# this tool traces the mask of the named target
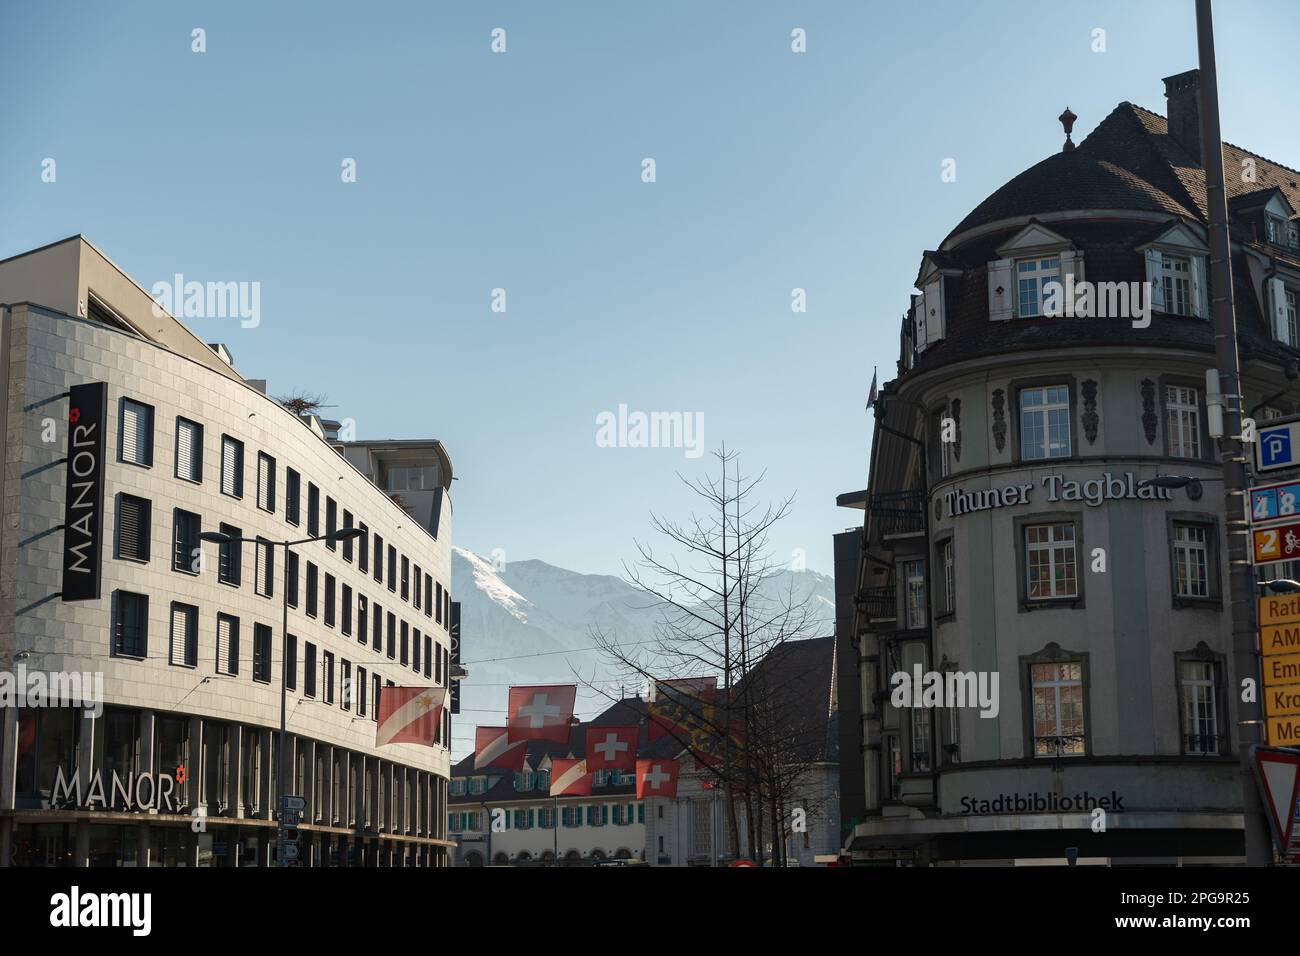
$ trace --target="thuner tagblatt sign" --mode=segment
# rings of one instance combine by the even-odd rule
[[[107,384],[98,382],[72,386],[69,395],[62,587],[62,600],[67,601],[91,600],[100,598],[104,485],[105,419],[107,404]]]

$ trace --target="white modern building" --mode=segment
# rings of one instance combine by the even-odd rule
[[[102,675],[102,696],[92,708],[43,706],[31,697],[0,709],[0,865],[267,865],[273,859],[282,678],[287,696],[286,790],[306,800],[299,835],[302,865],[447,865],[448,716],[436,747],[374,744],[379,687],[445,684],[449,675],[451,462],[438,441],[331,444],[317,422],[297,417],[235,371],[228,349],[203,343],[85,239],[77,236],[0,262],[0,378],[6,439],[0,531],[0,673]],[[353,540],[323,540],[346,527],[366,532]],[[244,542],[208,543],[199,537],[215,531]],[[389,483],[402,485],[406,508],[389,494]],[[313,538],[289,551],[275,543]]]

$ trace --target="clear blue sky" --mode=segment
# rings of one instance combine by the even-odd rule
[[[1196,66],[1193,2],[975,3],[525,2],[507,3],[5,3],[0,9],[0,62],[5,63],[4,149],[0,151],[0,257],[81,231],[146,288],[181,271],[188,279],[261,282],[261,326],[243,330],[235,319],[192,322],[200,336],[229,344],[244,375],[269,378],[272,392],[322,390],[364,437],[439,437],[455,462],[455,542],[469,549],[611,573],[646,533],[649,508],[680,515],[689,503],[673,474],[702,468],[679,450],[597,448],[596,414],[616,409],[702,412],[706,445],[739,448],[748,471],[766,467],[771,494],[798,493],[796,512],[772,537],[778,554],[803,547],[814,570],[831,571],[831,534],[853,522],[833,499],[864,484],[871,431],[863,406],[873,363],[892,378],[898,327],[921,256],[992,189],[1062,145],[1057,116],[1067,104],[1078,114],[1077,140],[1123,99],[1164,113],[1161,77]],[[1219,3],[1216,23],[1225,139],[1300,167],[1300,131],[1294,117],[1295,5],[1279,1]],[[340,182],[342,158],[358,160],[358,183]],[[508,53],[490,53],[490,31],[506,29]],[[807,30],[807,54],[790,52],[792,28]],[[792,288],[807,289],[807,314],[790,311]],[[657,183],[640,182],[642,158],[657,160]],[[508,312],[489,311],[493,288],[506,288]],[[206,29],[207,53],[191,53],[192,28]],[[40,181],[45,157],[57,160],[57,183]],[[957,182],[941,182],[940,164],[956,158]],[[1106,29],[1106,53],[1090,51],[1096,27]]]

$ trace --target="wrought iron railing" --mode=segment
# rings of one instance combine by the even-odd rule
[[[895,492],[875,493],[869,495],[869,508],[872,519],[880,535],[884,536],[922,532],[925,528],[925,494],[921,489]]]
[[[896,619],[896,587],[892,585],[864,588],[859,591],[858,601],[860,610],[870,620],[891,620]]]

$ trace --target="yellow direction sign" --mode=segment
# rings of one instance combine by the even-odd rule
[[[1300,743],[1300,594],[1261,597],[1258,602],[1259,638],[1263,683],[1261,690],[1266,722],[1268,743],[1272,746],[1295,746]]]

